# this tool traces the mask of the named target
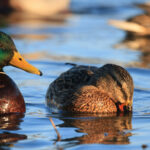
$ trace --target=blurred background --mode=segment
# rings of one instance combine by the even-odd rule
[[[16,82],[24,97],[26,102],[27,111],[24,115],[0,116],[0,149],[37,149],[41,150],[52,149],[98,149],[109,149],[122,150],[126,149],[137,150],[148,149],[150,145],[149,141],[150,137],[149,130],[150,132],[150,70],[150,1],[146,0],[105,0],[38,0],[0,0],[0,30],[10,35],[13,39],[19,52],[31,63],[43,71],[43,76],[39,77],[35,75],[29,74],[21,70],[11,67],[6,67],[5,72]],[[79,64],[92,65],[101,66],[106,63],[114,63],[125,67],[133,77],[135,87],[134,94],[133,113],[125,116],[114,115],[110,116],[87,116],[54,114],[45,106],[45,97],[46,91],[50,83],[54,80],[63,72],[72,67],[64,63],[71,62]],[[57,136],[49,120],[50,115],[52,117],[61,135],[61,141],[57,141]]]
[[[34,46],[27,54],[24,50],[24,46],[21,47],[26,58],[31,59],[47,59],[57,61],[70,61],[82,63],[100,64],[107,63],[119,63],[120,65],[146,67],[149,67],[149,36],[150,33],[149,28],[149,3],[146,1],[134,0],[132,2],[115,0],[112,4],[110,0],[105,2],[97,0],[90,2],[90,0],[35,0],[0,0],[0,25],[2,30],[11,34],[21,45],[23,41],[29,41],[40,45],[35,50]],[[136,27],[132,24],[125,24],[128,22],[143,26],[138,31],[132,30],[139,27]],[[116,22],[118,20],[122,20],[121,25]],[[121,29],[120,31],[112,26],[114,26]],[[34,45],[27,44],[30,48]],[[125,26],[130,29],[125,28],[121,26]],[[141,33],[143,29],[145,33]],[[27,46],[25,51],[28,51]]]

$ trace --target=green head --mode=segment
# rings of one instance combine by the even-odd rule
[[[6,34],[2,32],[0,32],[0,67],[2,70],[2,67],[8,65],[9,63],[9,62],[13,56],[13,51],[16,51],[16,47],[15,47],[14,43],[10,37],[11,36],[9,36]]]
[[[0,32],[0,71],[2,71],[2,68],[7,65],[11,65],[26,71],[34,74],[41,75],[42,75],[42,72],[27,62],[20,54],[17,50],[15,45],[13,41],[10,36],[2,32]]]

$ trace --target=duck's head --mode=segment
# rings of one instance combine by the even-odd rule
[[[128,71],[123,68],[120,66],[112,64],[107,64],[103,66],[103,72],[105,72],[104,79],[105,79],[105,83],[107,83],[107,87],[104,87],[105,91],[105,93],[106,91],[111,98],[112,98],[118,109],[118,111],[123,112],[127,112],[132,111],[133,99],[134,85],[133,80],[131,76],[128,72]]]
[[[123,103],[117,102],[116,105],[119,112],[131,112],[132,110],[133,100],[129,100],[131,101],[127,101]]]
[[[2,32],[0,32],[0,69],[2,72],[2,68],[5,66],[11,65],[12,66],[16,67],[28,72],[42,76],[42,72],[35,67],[28,63],[20,54],[17,50],[15,45],[13,41],[10,36]]]

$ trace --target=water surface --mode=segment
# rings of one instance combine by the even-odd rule
[[[11,149],[13,150],[28,149],[44,150],[49,149],[66,149],[71,150],[84,149],[109,150],[107,149],[123,150],[127,149],[134,150],[142,150],[143,145],[147,146],[146,149],[150,149],[150,69],[138,67],[137,62],[140,64],[143,63],[142,52],[133,50],[128,48],[116,48],[113,46],[125,38],[125,32],[117,29],[108,24],[108,19],[125,19],[143,12],[132,4],[141,0],[134,0],[118,1],[120,0],[101,2],[103,1],[94,0],[92,4],[89,0],[73,0],[70,5],[70,7],[73,13],[65,16],[61,21],[55,22],[42,21],[32,22],[28,22],[27,20],[18,22],[11,22],[7,27],[1,28],[1,30],[13,36],[17,48],[24,56],[31,63],[40,69],[45,74],[41,77],[27,73],[12,67],[6,67],[5,71],[18,85],[25,99],[27,111],[24,116],[16,115],[0,117],[0,144],[2,149]],[[78,64],[90,64],[98,66],[101,66],[106,63],[115,63],[124,67],[129,71],[133,78],[135,86],[134,95],[133,114],[122,115],[121,114],[109,116],[91,115],[52,114],[45,106],[45,97],[46,91],[50,83],[59,76],[59,74],[70,68],[71,66],[65,64],[65,62],[74,62]],[[51,116],[61,136],[61,140],[58,141],[56,133],[49,120]]]

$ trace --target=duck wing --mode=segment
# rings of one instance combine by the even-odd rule
[[[49,87],[46,96],[48,106],[50,104],[57,105],[58,108],[62,105],[64,106],[64,105],[68,104],[70,99],[73,94],[74,93],[75,93],[78,88],[84,85],[87,85],[89,81],[93,75],[97,70],[99,68],[91,66],[85,66],[81,65],[79,66],[75,66],[70,69],[67,71],[61,74],[56,80],[51,83]],[[60,105],[58,107],[57,103],[58,104]]]

